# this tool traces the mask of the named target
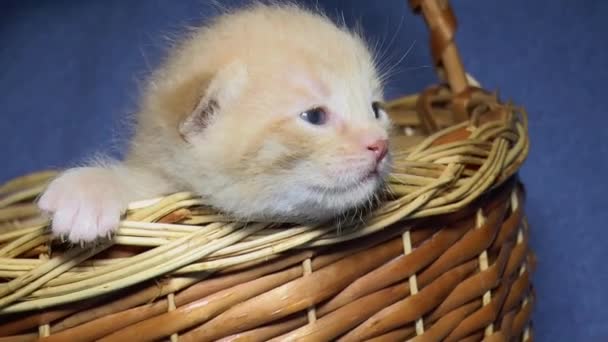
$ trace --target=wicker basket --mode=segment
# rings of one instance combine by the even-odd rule
[[[0,341],[93,341],[213,341],[331,341],[393,341],[402,340],[429,341],[531,341],[530,315],[534,297],[529,283],[535,260],[528,247],[528,228],[523,212],[524,193],[515,175],[528,152],[526,113],[510,105],[500,103],[496,95],[469,85],[453,41],[455,19],[446,1],[422,0],[410,2],[413,8],[423,14],[430,28],[432,51],[440,74],[448,83],[388,103],[388,111],[402,132],[392,139],[396,165],[389,182],[392,196],[358,226],[347,227],[338,233],[334,227],[278,227],[270,223],[234,223],[204,207],[198,198],[187,192],[132,204],[115,238],[92,247],[67,246],[50,238],[47,219],[41,217],[32,201],[43,189],[55,172],[36,173],[11,181],[0,188],[0,337]]]

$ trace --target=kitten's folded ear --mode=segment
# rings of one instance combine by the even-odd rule
[[[240,61],[233,61],[223,67],[213,76],[200,100],[192,112],[179,126],[180,133],[186,140],[203,131],[208,125],[212,117],[238,99],[247,82],[248,77],[246,65]]]

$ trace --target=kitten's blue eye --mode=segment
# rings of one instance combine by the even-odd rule
[[[300,118],[301,118],[311,124],[316,125],[322,125],[326,123],[328,115],[327,115],[326,111],[322,108],[316,107],[318,108],[313,108],[304,112],[300,113]]]
[[[372,103],[372,107],[374,114],[375,118],[379,120],[382,115],[383,110],[384,111],[380,102],[374,102]]]

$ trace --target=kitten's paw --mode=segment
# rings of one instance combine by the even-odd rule
[[[122,212],[126,209],[127,203],[123,195],[124,191],[116,177],[110,170],[99,168],[88,167],[84,168],[77,168],[69,170],[50,183],[48,187],[38,201],[38,208],[52,215],[52,230],[55,235],[66,237],[70,241],[75,243],[93,241],[98,238],[108,236],[118,227]]]

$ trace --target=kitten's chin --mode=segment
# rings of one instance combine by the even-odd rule
[[[353,196],[355,196],[363,190],[372,187],[378,187],[381,182],[381,176],[376,170],[365,175],[353,182],[348,184],[342,184],[331,186],[322,186],[313,184],[306,186],[310,191],[324,197],[330,195],[343,195],[347,198],[350,193]]]
[[[306,225],[327,223],[344,216],[355,209],[359,213],[367,211],[376,202],[377,194],[384,185],[384,176],[378,173],[372,173],[351,185],[324,188],[308,184],[298,184],[293,179],[282,182],[283,186],[276,186],[270,192],[257,191],[254,198],[246,198],[242,195],[247,192],[244,188],[230,189],[233,191],[217,191],[209,193],[204,197],[208,204],[214,207],[237,220],[301,224]],[[263,198],[267,200],[256,200]]]
[[[354,209],[370,208],[374,203],[378,193],[384,185],[384,176],[376,172],[373,172],[349,186],[340,186],[329,188],[321,188],[313,186],[309,188],[311,198],[318,204],[316,207],[316,218],[319,220],[330,220]]]

